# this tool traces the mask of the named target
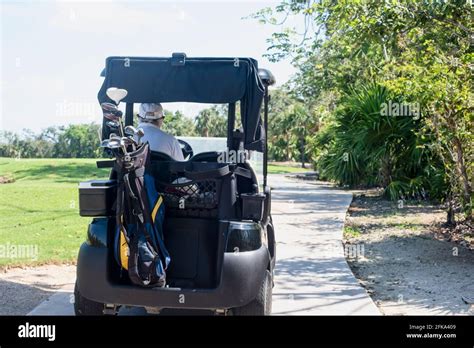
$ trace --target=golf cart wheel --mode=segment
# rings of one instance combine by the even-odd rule
[[[74,290],[74,310],[76,316],[100,316],[104,315],[104,304],[93,301],[88,299],[84,297],[80,294],[76,282]]]
[[[238,316],[262,316],[271,314],[272,300],[272,278],[270,273],[267,269],[266,272],[265,277],[261,285],[256,298],[246,305],[241,307],[234,308],[232,311],[232,314]]]

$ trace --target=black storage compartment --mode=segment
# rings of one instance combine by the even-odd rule
[[[264,208],[265,194],[261,193],[256,193],[254,194],[242,194],[240,195],[242,202],[242,219],[245,220],[261,221],[263,217]]]
[[[92,180],[79,183],[79,210],[80,216],[89,217],[105,217],[114,215],[113,207],[116,197],[116,180]]]
[[[167,271],[167,283],[170,287],[189,288],[199,288],[206,289],[215,288],[217,284],[216,266],[219,236],[218,229],[218,221],[205,219],[187,218],[172,218],[166,217],[164,227],[164,240],[171,258],[171,262]]]

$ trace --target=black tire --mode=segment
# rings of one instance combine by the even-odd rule
[[[232,314],[238,316],[262,316],[271,314],[272,306],[272,278],[270,272],[266,270],[265,276],[263,281],[258,292],[257,297],[245,306],[235,308],[232,310]]]
[[[268,243],[268,247],[270,252],[271,258],[271,266],[272,272],[275,268],[276,262],[276,247],[275,232],[273,223],[271,215],[270,216],[270,220],[268,226],[267,224]],[[271,232],[268,231],[269,228]],[[272,279],[273,281],[273,276]]]
[[[86,298],[81,295],[79,291],[76,282],[74,290],[74,310],[76,316],[101,316],[105,314],[103,312],[104,308],[104,304],[93,301]]]

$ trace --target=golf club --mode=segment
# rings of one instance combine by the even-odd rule
[[[141,143],[141,139],[145,134],[144,130],[142,129],[144,128],[138,128],[137,137],[138,135],[138,145],[142,144]]]
[[[105,103],[101,103],[102,111],[103,109],[103,117],[110,121],[111,122],[115,122],[120,130],[121,136],[124,136],[123,127],[121,120],[122,120],[123,113],[117,107],[117,106],[111,103],[103,102]]]
[[[141,139],[144,135],[144,132],[142,128],[138,128],[138,129],[133,126],[129,125],[130,126],[126,126],[124,130],[126,135],[131,136],[135,136],[138,138],[136,144],[137,142],[137,146],[141,144]]]
[[[101,143],[101,146],[113,149],[122,149],[125,162],[127,163],[131,161],[131,159],[127,149],[130,145],[135,152],[138,143],[132,137],[136,135],[141,138],[144,134],[142,129],[137,130],[134,126],[128,126],[124,128],[122,120],[123,114],[118,108],[120,101],[127,96],[128,92],[124,89],[120,89],[115,87],[111,87],[107,89],[106,93],[109,98],[115,102],[115,104],[107,102],[101,103],[101,105],[103,112],[103,117],[108,120],[105,124],[112,130],[119,129],[119,136],[114,133],[110,134],[109,139]]]
[[[120,126],[118,122],[116,121],[107,121],[106,124],[108,127],[115,130],[115,129],[119,129]]]

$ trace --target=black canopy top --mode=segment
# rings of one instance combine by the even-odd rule
[[[258,62],[251,58],[189,58],[182,54],[173,54],[172,57],[165,58],[143,57],[110,57],[106,58],[105,79],[98,95],[99,102],[111,101],[106,95],[107,88],[114,87],[126,89],[128,93],[122,102],[131,103],[193,102],[202,103],[232,103],[240,101],[241,105],[241,117],[244,130],[244,147],[249,150],[263,151],[265,137],[260,116],[260,110],[264,94],[264,85],[258,74]]]

